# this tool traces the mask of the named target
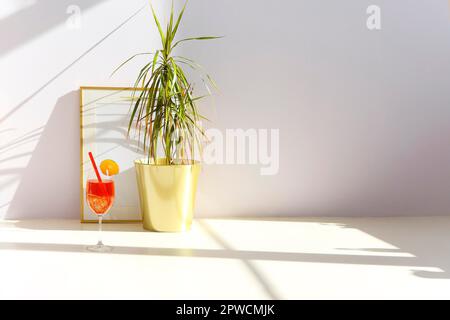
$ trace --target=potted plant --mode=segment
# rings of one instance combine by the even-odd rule
[[[134,85],[128,130],[128,135],[133,129],[142,145],[146,158],[138,160],[135,163],[144,228],[151,231],[166,232],[179,232],[189,230],[192,222],[198,178],[200,171],[200,162],[196,160],[196,155],[200,154],[205,135],[200,123],[202,118],[196,103],[202,98],[194,96],[193,84],[189,81],[183,68],[188,67],[201,72],[201,67],[193,60],[173,54],[174,50],[181,44],[188,41],[216,39],[220,37],[198,37],[174,40],[186,8],[187,2],[175,20],[173,4],[169,20],[165,29],[163,29],[151,5],[152,14],[160,36],[162,47],[157,52],[138,54],[125,61],[118,69],[139,55],[147,55],[151,57],[140,71]],[[205,80],[214,86],[212,79],[207,74]]]

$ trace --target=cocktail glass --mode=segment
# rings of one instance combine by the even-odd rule
[[[108,252],[112,250],[113,247],[105,246],[102,241],[102,222],[103,218],[108,212],[112,206],[114,202],[115,196],[115,185],[113,179],[103,179],[99,182],[97,178],[91,178],[87,180],[86,187],[86,196],[87,202],[91,210],[97,215],[98,219],[98,233],[99,239],[96,245],[87,247],[88,251],[99,252]]]

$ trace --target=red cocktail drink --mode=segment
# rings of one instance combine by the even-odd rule
[[[87,250],[95,252],[108,252],[112,250],[112,248],[104,245],[102,241],[102,224],[103,216],[108,213],[109,209],[112,207],[115,197],[115,185],[113,179],[102,179],[94,158],[92,153],[90,151],[88,154],[92,164],[96,178],[97,179],[88,179],[86,183],[86,194],[87,202],[92,211],[98,216],[99,226],[99,240],[97,245],[87,247]],[[112,160],[104,160],[101,164],[102,173],[110,177],[119,174],[119,166]]]
[[[114,182],[111,180],[103,180],[100,182],[97,180],[92,179],[87,181],[87,185],[86,194],[87,200],[90,207],[97,215],[105,215],[113,205],[115,195],[115,191]]]

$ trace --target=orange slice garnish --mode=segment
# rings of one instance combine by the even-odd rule
[[[114,161],[109,159],[101,162],[100,167],[101,170],[104,175],[111,176],[117,175],[119,172],[119,167],[117,163]]]

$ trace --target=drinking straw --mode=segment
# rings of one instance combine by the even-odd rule
[[[90,152],[88,153],[92,164],[96,175],[101,187],[101,188],[105,195],[108,195],[108,191],[107,191],[106,187],[101,178],[101,176],[97,167],[96,163],[92,154],[92,152]]]
[[[99,181],[101,185],[103,185],[103,181],[102,180],[96,164],[94,158],[92,154],[92,152],[90,152],[88,153],[92,164],[96,175],[98,180]]]

